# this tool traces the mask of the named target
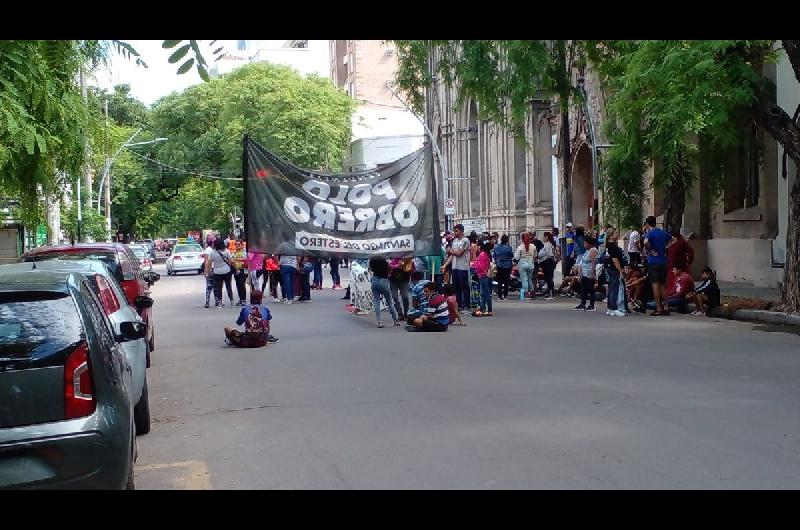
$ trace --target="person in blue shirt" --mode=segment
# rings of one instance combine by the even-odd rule
[[[245,331],[241,332],[230,327],[225,327],[226,342],[237,347],[261,347],[267,344],[274,344],[280,340],[270,334],[270,321],[272,317],[268,307],[262,304],[262,292],[257,289],[253,289],[250,296],[250,303],[242,308],[235,324],[245,326]]]
[[[413,324],[406,326],[406,331],[440,332],[447,331],[449,320],[449,311],[447,298],[437,292],[433,282],[427,282],[423,290],[423,294],[428,300],[428,306],[424,314],[414,320]]]
[[[497,294],[499,299],[503,300],[507,298],[509,289],[510,278],[513,266],[512,262],[514,255],[514,251],[508,243],[509,239],[508,235],[503,234],[498,245],[493,249],[494,259],[497,269]]]
[[[412,325],[414,320],[419,317],[427,311],[428,299],[423,293],[425,285],[431,281],[424,278],[424,274],[420,271],[414,271],[411,275],[411,287],[409,290],[412,306],[407,315],[407,321],[409,325]]]
[[[666,246],[673,237],[661,229],[656,227],[657,222],[655,216],[650,216],[646,218],[647,233],[644,242],[645,247],[647,251],[648,273],[648,280],[651,284],[653,293],[655,300],[655,308],[650,316],[669,316],[670,312],[666,302],[666,291],[665,287],[667,276],[667,265]]]

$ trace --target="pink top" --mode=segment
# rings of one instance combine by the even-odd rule
[[[474,267],[477,274],[479,278],[486,277],[488,273],[490,265],[490,259],[489,255],[485,252],[481,252],[477,258],[474,262]]]
[[[251,251],[247,251],[247,260],[246,264],[248,270],[262,270],[264,264],[265,254],[255,252]]]

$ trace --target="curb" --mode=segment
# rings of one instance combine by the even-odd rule
[[[800,327],[800,314],[787,314],[787,313],[764,310],[741,309],[728,313],[717,308],[711,316],[718,318],[722,318],[746,322],[752,322],[782,325],[795,326]]]

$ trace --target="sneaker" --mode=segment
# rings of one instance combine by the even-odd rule
[[[204,306],[204,308],[209,308],[209,302],[207,301]]]
[[[613,312],[612,311],[612,316],[621,317],[623,317],[627,315],[627,312],[621,310],[617,310]]]
[[[578,311],[583,311],[585,310],[585,306],[582,304],[580,304],[574,308],[573,309],[573,310]]]
[[[291,300],[287,300],[285,303],[285,304],[290,305],[293,303]]]
[[[269,335],[267,339],[267,343],[270,344],[275,344],[279,342],[279,340],[278,338],[273,336],[274,335]]]
[[[545,300],[554,300],[554,297],[552,296],[548,296],[543,299]]]
[[[612,310],[608,309],[605,312],[605,313],[607,316],[611,316],[613,314]]]
[[[215,307],[217,307],[221,309],[224,309],[225,307],[225,305],[224,304],[220,304]]]
[[[590,306],[585,309],[585,311],[589,312],[594,311],[596,311],[596,308],[594,306]]]
[[[273,303],[279,303],[279,299],[275,297],[272,298]]]
[[[487,317],[492,317],[494,316],[493,312],[489,311],[491,312],[487,312],[483,315]]]

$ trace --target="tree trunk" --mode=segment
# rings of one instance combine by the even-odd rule
[[[666,205],[664,220],[664,228],[669,232],[681,230],[686,203],[686,185],[684,176],[677,177],[679,178],[674,178],[671,184],[667,186],[665,199]]]
[[[789,218],[784,269],[784,282],[782,300],[786,311],[800,311],[800,171],[798,171],[789,198]]]

